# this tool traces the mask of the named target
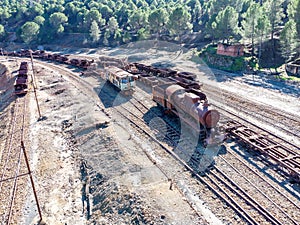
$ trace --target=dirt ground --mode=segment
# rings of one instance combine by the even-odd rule
[[[28,94],[30,105],[30,134],[31,146],[29,146],[31,165],[34,175],[39,201],[41,205],[43,216],[43,221],[50,225],[83,224],[229,224],[233,222],[216,217],[210,210],[208,206],[189,189],[193,179],[181,180],[171,187],[171,182],[165,174],[145,155],[145,151],[155,155],[156,146],[149,140],[145,140],[138,136],[129,125],[127,121],[114,113],[113,107],[105,108],[98,95],[105,83],[96,76],[81,76],[82,81],[70,78],[70,74],[76,77],[80,77],[80,71],[68,68],[62,70],[36,62],[36,81],[38,88],[38,98],[43,120],[38,120],[37,108],[33,93]],[[178,70],[195,72],[201,82],[215,85],[219,87],[234,93],[294,114],[299,117],[300,106],[299,95],[299,84],[284,84],[266,76],[239,75],[210,70],[197,58],[179,46],[167,43],[143,42],[116,49],[83,50],[75,53],[85,54],[91,57],[97,57],[101,55],[122,58],[129,61],[138,61],[147,64],[174,66]],[[18,224],[37,224],[38,216],[33,196],[29,196],[25,204],[23,216]],[[177,163],[170,160],[170,167],[174,167],[174,173],[183,170]],[[13,88],[4,86],[1,79],[2,93]],[[1,63],[12,69],[12,64],[7,63],[3,57]],[[66,48],[65,53],[75,52]],[[4,109],[1,114],[7,113]],[[182,185],[181,189],[178,184]]]

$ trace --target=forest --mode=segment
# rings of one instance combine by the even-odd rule
[[[11,41],[11,37],[14,33],[16,38],[12,41],[28,44],[48,44],[68,34],[82,34],[85,38],[85,43],[91,46],[115,46],[133,41],[157,38],[172,41],[182,42],[184,37],[193,34],[198,36],[200,40],[207,40],[214,43],[218,42],[229,43],[241,42],[249,45],[253,55],[259,56],[263,45],[267,40],[279,43],[281,55],[287,62],[300,55],[299,37],[300,33],[300,0],[189,0],[65,0],[1,0],[0,5],[0,41],[5,42]]]

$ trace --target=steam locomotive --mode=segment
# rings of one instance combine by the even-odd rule
[[[161,106],[166,110],[176,115],[193,129],[198,134],[201,139],[205,140],[205,144],[216,144],[221,142],[224,140],[224,136],[218,132],[217,125],[220,119],[220,115],[218,111],[210,108],[206,95],[198,90],[188,91],[180,85],[176,84],[172,84],[165,84],[157,85],[153,86],[152,91],[153,100]]]
[[[166,68],[157,68],[152,66],[148,66],[140,63],[134,63],[128,65],[125,69],[128,71],[134,71],[135,74],[139,74],[140,81],[147,85],[152,87],[152,98],[158,105],[163,107],[165,111],[176,115],[190,127],[200,138],[204,140],[206,144],[217,144],[223,142],[226,136],[219,132],[218,125],[220,118],[220,113],[209,105],[207,97],[201,90],[202,83],[199,83],[196,79],[195,74],[187,72],[180,72]]]

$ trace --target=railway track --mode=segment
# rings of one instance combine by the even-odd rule
[[[292,178],[293,181],[300,182],[300,162],[299,147],[283,138],[276,135],[254,123],[247,120],[233,112],[228,110],[228,107],[218,101],[213,105],[221,112],[227,116],[225,124],[223,127],[227,132],[236,138],[249,149],[253,149],[267,157],[267,162],[272,164],[275,166],[280,168],[288,177]],[[291,124],[295,131],[290,133],[288,129],[285,131],[291,135],[296,135],[293,137],[297,138],[298,130],[297,130],[300,125],[300,121],[294,116],[284,114],[281,114],[280,119],[285,115],[286,119],[290,118]],[[202,89],[209,90],[207,93],[215,98],[222,99],[222,91],[218,90],[215,91],[216,88],[208,85],[208,87]],[[237,102],[231,102],[230,106],[236,108],[240,101],[231,95],[227,95],[227,99],[235,98]],[[244,110],[250,115],[254,114],[262,114],[263,108],[260,108],[258,113],[254,110],[250,110],[250,114],[248,110]],[[251,108],[251,103],[245,100],[248,106],[246,109]],[[251,124],[251,128],[243,124]],[[231,119],[235,117],[235,121]],[[236,122],[238,121],[242,121],[242,123]],[[271,117],[275,112],[269,117]]]
[[[298,183],[300,180],[300,163],[299,146],[289,142],[282,138],[257,125],[229,110],[225,107],[221,106],[216,103],[214,106],[223,114],[223,118],[224,122],[223,127],[227,132],[236,138],[244,145],[249,149],[256,150],[262,155],[267,156],[266,162],[271,164],[276,167],[279,167],[286,177],[290,177]],[[209,93],[213,92],[211,88]],[[249,128],[248,125],[252,125]]]
[[[150,133],[154,131],[149,130],[149,124],[145,125],[147,127],[141,126],[141,122],[139,118],[143,117],[150,109],[144,105],[138,105],[139,102],[132,98],[133,103],[130,110],[121,107],[123,112],[122,115],[128,119],[133,123],[143,132]],[[153,135],[153,132],[151,136],[154,140],[161,139],[159,142],[161,144],[163,143],[168,145],[163,146],[166,148],[175,147],[180,143],[185,141],[180,140],[180,134],[178,131],[174,131],[170,132],[170,127],[168,132],[162,130],[167,128],[165,127],[157,127],[157,130],[161,130]],[[238,203],[231,202],[229,197],[229,199],[225,200],[229,205],[232,204],[232,208],[239,211],[240,215],[243,215],[244,219],[249,222],[262,221],[262,219],[254,219],[251,215],[247,215],[247,213],[240,207]],[[113,95],[104,99],[108,102],[104,102],[104,105],[110,105],[110,107],[113,107],[112,103],[115,99],[116,95]],[[275,222],[275,223],[279,224],[279,222],[276,218],[272,218],[272,215],[268,215],[265,211],[263,214],[267,221]],[[194,165],[197,165],[198,162],[195,160],[190,160],[188,165],[185,161],[182,161],[186,166],[191,168],[195,172],[199,172],[192,166],[191,162],[194,161]],[[132,112],[132,107],[135,107],[135,113],[139,112],[139,117]],[[291,216],[288,215],[284,217],[291,218],[292,223],[290,224],[295,224]],[[150,118],[144,118],[142,119],[145,123],[145,120],[151,121],[151,115]],[[201,180],[209,186],[212,186],[212,184],[209,185],[207,181]],[[191,143],[190,142],[183,143],[183,146],[189,146],[184,144]],[[178,159],[184,158],[188,157],[181,155],[181,158]],[[165,135],[160,136],[160,133],[164,133]],[[128,112],[124,115],[124,110]],[[248,202],[250,200],[244,200],[244,202]],[[232,194],[225,194],[225,195],[230,196]],[[263,207],[256,206],[258,209]],[[170,121],[166,123],[171,124]],[[148,126],[148,131],[146,130]],[[181,152],[186,152],[185,150]],[[214,191],[215,192],[214,188],[212,188]],[[221,195],[221,193],[218,194]]]
[[[65,76],[61,76],[60,79],[62,79],[66,81],[72,85],[81,93],[86,96],[88,96],[91,101],[93,101],[94,105],[95,105],[109,117],[110,117],[110,113],[108,108],[107,110],[104,106],[103,107],[101,102],[97,100],[97,101],[94,99],[98,99],[97,93],[95,92],[94,88],[91,84],[84,80],[79,76],[79,73],[72,72],[70,69],[66,68],[65,69],[66,65],[62,66],[63,65],[57,65],[37,59],[34,59],[35,64],[37,67],[40,66],[43,68],[47,68],[51,71],[59,71],[63,73],[61,74],[69,74]],[[80,84],[80,86],[77,85]]]
[[[26,177],[28,174],[25,164],[24,158],[21,145],[21,141],[23,141],[26,134],[26,121],[27,107],[26,96],[16,98],[14,105],[12,108],[12,118],[9,126],[9,135],[6,141],[4,149],[2,155],[0,165],[0,199],[1,203],[0,212],[0,218],[1,224],[17,224],[17,219],[21,214],[21,203],[23,202],[27,187],[27,181]]]
[[[224,120],[226,121],[222,126],[228,133],[239,141],[243,145],[250,149],[255,151],[263,156],[265,156],[264,161],[282,171],[285,176],[293,181],[300,182],[300,160],[299,147],[296,145],[282,138],[277,136],[265,129],[255,124],[250,122],[242,117],[231,111],[219,106],[213,105],[225,116]]]
[[[223,155],[219,155],[216,160],[218,166],[216,166],[217,170],[225,174],[233,180],[239,178],[239,187],[243,188],[246,192],[257,199],[265,209],[271,209],[270,212],[274,212],[273,214],[278,218],[276,219],[283,222],[280,223],[291,224],[299,224],[300,218],[297,212],[300,210],[300,206],[299,199],[295,196],[288,194],[284,194],[287,192],[284,188],[265,176],[256,168],[243,159],[232,150],[228,148],[227,154]]]
[[[265,198],[257,197],[257,194],[253,193],[251,194],[257,198],[254,198],[247,193],[248,190],[252,188],[256,191],[260,189],[251,182],[247,182],[248,187],[245,190],[245,186],[241,187],[240,185],[241,179],[235,181],[220,169],[220,168],[216,166],[204,177],[199,176],[199,159],[194,159],[195,155],[187,154],[192,146],[188,145],[189,140],[181,146],[179,142],[184,142],[180,134],[170,122],[165,121],[166,123],[161,126],[158,125],[155,129],[151,128],[151,123],[151,119],[159,117],[160,115],[155,114],[152,109],[153,116],[148,115],[150,119],[145,118],[145,114],[149,114],[150,108],[134,97],[127,102],[116,106],[117,112],[127,119],[141,132],[156,141],[164,149],[183,164],[190,172],[196,176],[201,183],[203,183],[215,193],[242,217],[246,222],[253,224],[260,224],[264,222],[275,224],[282,224],[284,220],[289,224],[297,224],[298,215],[289,215],[286,211],[282,210],[282,203],[289,200],[289,198],[285,196],[281,196],[281,206],[280,204],[274,202],[273,197],[269,197],[260,190],[260,194]],[[291,201],[289,207],[293,206],[295,209],[299,209],[299,205]],[[266,204],[272,205],[274,209],[270,212],[266,210]],[[227,167],[234,167],[227,161]],[[182,154],[177,154],[179,147]],[[113,100],[113,96],[107,100],[109,101]],[[201,151],[201,147],[197,146],[200,153]],[[201,159],[201,154],[197,156]],[[252,213],[254,209],[257,213]],[[162,136],[158,134],[162,132]],[[282,201],[284,197],[286,201]]]
[[[269,125],[276,128],[276,129],[281,131],[286,134],[300,140],[300,119],[294,115],[281,110],[272,108],[266,105],[262,105],[258,103],[251,101],[243,99],[242,100],[230,93],[224,90],[220,90],[206,83],[202,88],[205,93],[209,96],[210,101],[213,100],[219,104],[222,104],[223,108],[228,105],[233,109],[241,114],[257,119],[257,121],[264,122]],[[223,99],[224,103],[220,102],[220,99]]]

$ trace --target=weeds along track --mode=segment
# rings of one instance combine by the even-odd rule
[[[18,218],[21,214],[22,204],[24,200],[24,196],[26,195],[28,172],[25,163],[23,152],[21,145],[21,141],[24,141],[26,144],[26,124],[27,106],[27,102],[26,95],[22,97],[17,97],[11,109],[12,116],[9,125],[9,130],[4,149],[2,153],[0,164],[0,200],[1,204],[0,211],[0,218],[1,224],[17,224]]]
[[[248,100],[244,98],[240,98],[227,91],[218,89],[215,87],[208,84],[205,84],[202,88],[204,92],[208,95],[210,101],[218,102],[219,106],[228,108],[229,107],[233,109],[241,114],[257,119],[260,123],[261,126],[261,122],[267,124],[292,137],[300,139],[300,118],[295,115],[286,112],[282,110],[276,109],[270,106],[261,104]],[[222,101],[224,102],[222,105]]]

